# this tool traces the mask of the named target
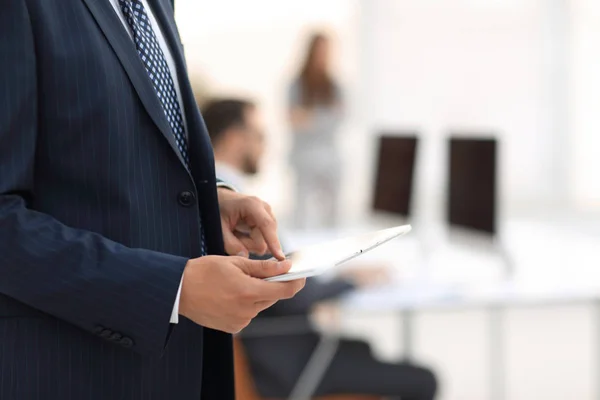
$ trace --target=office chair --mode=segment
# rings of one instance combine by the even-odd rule
[[[242,343],[239,337],[234,337],[234,354],[235,382],[236,400],[277,400],[275,399],[265,399],[260,396],[253,381],[248,360]],[[331,396],[325,396],[316,398],[313,400],[381,400],[380,398],[371,396],[345,395],[335,395]]]

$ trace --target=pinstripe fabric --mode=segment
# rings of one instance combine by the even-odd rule
[[[177,326],[168,323],[185,262],[200,254],[200,211],[203,217],[207,248],[211,254],[223,254],[219,214],[217,209],[213,158],[205,127],[194,102],[169,0],[149,1],[176,60],[189,131],[190,169],[183,166],[162,110],[133,45],[107,0],[3,0],[0,15],[0,152],[0,400],[56,399],[97,400],[112,399],[176,399],[233,400],[230,336],[197,326],[182,318]],[[196,200],[191,203],[180,201],[182,192],[190,192]]]

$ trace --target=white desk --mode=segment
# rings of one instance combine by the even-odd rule
[[[541,307],[558,306],[576,303],[592,303],[596,309],[596,324],[600,327],[600,287],[589,286],[538,287],[521,286],[514,283],[504,283],[471,290],[439,286],[399,286],[376,290],[357,292],[346,297],[340,304],[342,310],[351,310],[355,313],[367,313],[393,311],[399,312],[403,322],[402,340],[405,357],[410,358],[412,354],[414,333],[413,318],[416,313],[433,310],[442,311],[451,311],[459,309],[482,309],[488,314],[488,328],[490,392],[495,400],[505,399],[506,387],[505,388],[506,373],[504,361],[505,335],[505,321],[503,317],[506,310],[515,307]],[[600,353],[597,353],[596,365],[600,366]],[[600,344],[600,330],[594,338]],[[595,344],[589,344],[592,349]],[[597,396],[600,400],[600,392]]]
[[[505,343],[505,314],[507,310],[522,307],[545,307],[584,303],[591,304],[596,308],[594,324],[600,328],[600,238],[581,232],[550,224],[527,221],[513,221],[505,224],[505,245],[515,261],[514,281],[501,284],[502,258],[488,246],[475,241],[471,242],[460,240],[455,244],[442,229],[430,228],[426,232],[416,229],[416,235],[398,240],[363,258],[390,263],[402,270],[406,284],[397,283],[387,288],[354,293],[343,300],[341,308],[371,315],[375,312],[397,312],[402,316],[403,326],[402,340],[405,354],[409,355],[413,347],[413,319],[416,314],[433,310],[444,311],[475,309],[484,311],[487,316],[489,356],[488,364],[492,398],[496,400],[505,399],[506,367],[504,361]],[[340,232],[309,232],[293,236],[299,246],[366,231],[362,228]],[[593,340],[600,344],[600,330],[596,329]],[[596,365],[600,367],[600,352],[596,351]],[[596,390],[596,398],[600,399],[600,390]]]

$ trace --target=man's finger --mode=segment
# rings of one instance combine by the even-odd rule
[[[256,280],[253,290],[257,295],[258,302],[263,301],[275,301],[292,298],[304,287],[305,283],[305,278],[286,282],[269,282],[260,280]]]
[[[277,259],[281,260],[285,260],[285,255],[282,249],[277,233],[277,225],[276,220],[269,215],[266,210],[262,209],[262,215],[258,221],[257,226],[265,241],[269,250]]]
[[[223,224],[223,238],[226,252],[230,255],[240,256],[244,257],[248,257],[249,253],[247,248],[242,241],[239,240],[228,228],[228,227]]]
[[[255,302],[256,312],[258,313],[272,306],[276,303],[277,303],[277,300],[271,300],[267,301],[260,301],[256,303]]]
[[[236,264],[243,272],[252,277],[261,279],[280,275],[288,272],[291,267],[291,261],[256,260],[254,260],[239,258],[241,259],[236,260]]]
[[[276,219],[274,214],[272,210],[272,207],[268,203],[263,201],[263,204],[265,209],[274,220]]]
[[[238,233],[236,231],[235,235],[249,251],[255,254],[262,255],[267,252],[268,248],[260,230],[256,229],[252,229],[252,230],[250,235]]]
[[[245,202],[245,206],[242,211],[242,219],[246,221],[253,228],[258,228],[269,250],[274,257],[280,260],[284,260],[285,256],[277,235],[277,222],[270,210],[270,205],[268,208],[263,201],[255,197],[248,197]]]

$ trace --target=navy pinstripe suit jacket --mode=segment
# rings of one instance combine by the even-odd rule
[[[223,254],[212,150],[203,123],[194,101],[170,0],[149,0],[176,61],[188,126],[191,165],[189,171],[182,163],[164,114],[135,48],[108,0],[2,0],[0,15],[0,400],[56,399],[65,400],[166,399],[233,400],[233,374],[230,336],[195,325],[183,317],[177,326],[168,323],[186,260],[200,255],[200,219],[201,215],[210,254]]]

